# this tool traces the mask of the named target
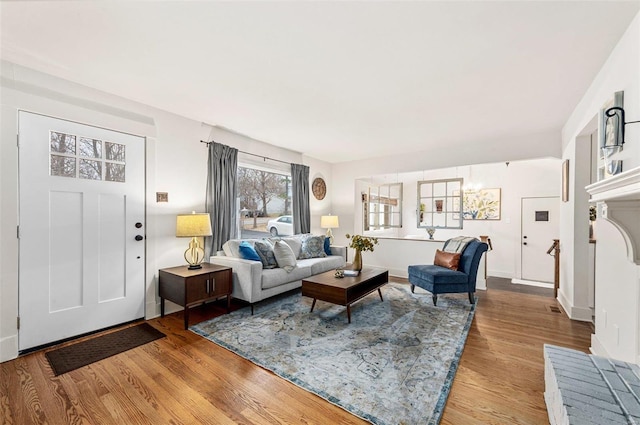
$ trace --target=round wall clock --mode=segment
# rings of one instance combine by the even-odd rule
[[[322,178],[318,177],[313,180],[312,185],[312,191],[314,195],[314,196],[317,200],[321,200],[325,198],[326,192],[326,186],[325,182]]]

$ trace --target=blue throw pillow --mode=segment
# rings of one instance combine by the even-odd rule
[[[330,240],[329,238],[325,238],[324,243],[324,250],[327,256],[332,255],[330,247]]]
[[[254,248],[249,242],[245,241],[244,241],[240,243],[239,248],[240,255],[241,255],[243,259],[258,261],[262,261]]]

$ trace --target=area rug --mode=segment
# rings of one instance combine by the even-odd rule
[[[301,296],[300,291],[259,303],[253,317],[247,307],[190,327],[194,332],[348,411],[374,424],[435,424],[439,423],[475,311],[475,305],[470,304],[466,295],[439,296],[437,306],[433,306],[431,294],[418,290],[412,295],[408,284],[390,283],[382,287],[383,302],[376,291],[352,306],[352,323],[348,325],[345,308],[320,301],[316,303],[314,312],[310,313],[312,299]]]
[[[145,322],[141,324],[99,336],[83,341],[46,352],[45,354],[56,376],[60,375],[131,349],[150,342],[165,336],[166,335]]]

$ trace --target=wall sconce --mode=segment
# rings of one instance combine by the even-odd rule
[[[625,125],[640,122],[640,121],[625,122],[625,110],[621,107],[615,106],[609,108],[604,111],[605,117],[604,133],[605,135],[604,144],[601,148],[607,171],[611,176],[622,172],[622,161],[610,158],[617,153],[623,150],[623,145],[625,142]]]
[[[209,213],[200,213],[196,214],[195,211],[190,214],[177,215],[176,224],[176,237],[191,237],[189,248],[184,252],[184,257],[188,264],[190,270],[200,269],[204,258],[204,249],[200,244],[198,238],[212,235],[212,231]]]
[[[320,226],[327,229],[326,236],[330,241],[332,245],[334,240],[332,232],[332,228],[339,228],[339,221],[338,216],[326,215],[328,216],[321,216],[321,222]]]

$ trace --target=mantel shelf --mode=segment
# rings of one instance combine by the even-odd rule
[[[640,166],[636,168],[626,171],[604,180],[592,184],[584,187],[591,196],[591,202],[614,200],[636,200],[640,201]]]
[[[640,166],[604,180],[597,182],[585,187],[591,197],[590,202],[599,204],[602,218],[610,222],[621,232],[626,244],[628,260],[640,266]]]

